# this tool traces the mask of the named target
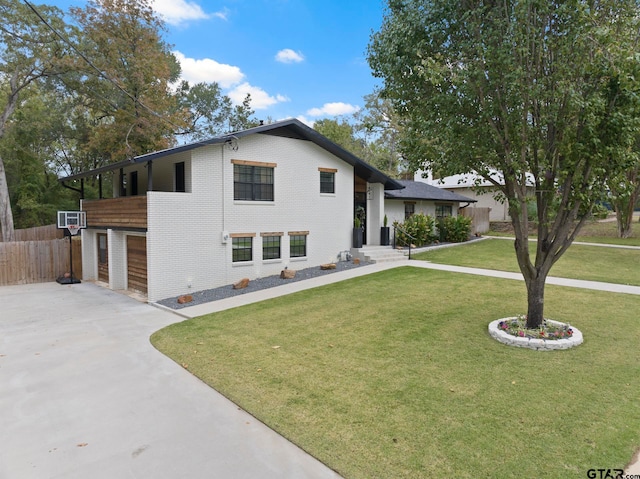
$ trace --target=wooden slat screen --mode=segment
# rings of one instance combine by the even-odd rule
[[[142,236],[127,236],[127,257],[128,289],[141,292],[147,294],[147,264],[146,241],[146,237]]]

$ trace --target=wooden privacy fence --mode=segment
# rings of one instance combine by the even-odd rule
[[[51,224],[51,225],[15,230],[15,241],[19,242],[26,241],[40,241],[64,238],[64,230],[58,229],[56,224]]]
[[[468,207],[459,209],[459,214],[472,219],[472,225],[471,230],[472,234],[483,234],[488,232],[490,228],[490,214],[491,208],[485,207]]]
[[[24,284],[55,281],[58,277],[69,271],[69,242],[68,238],[38,241],[0,242],[0,286],[7,285]],[[82,278],[81,237],[74,237],[72,242],[73,256],[73,271],[76,278]]]

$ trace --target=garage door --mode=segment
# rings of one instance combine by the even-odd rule
[[[146,237],[142,236],[127,236],[127,263],[128,289],[147,294],[147,265],[146,242]]]
[[[107,234],[97,233],[98,247],[98,280],[108,283],[109,281],[108,258],[108,251]]]

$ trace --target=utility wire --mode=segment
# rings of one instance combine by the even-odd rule
[[[53,27],[37,10],[28,0],[22,0],[46,26],[61,40],[67,45],[86,63],[94,70],[98,73],[98,75],[112,84],[129,98],[136,104],[138,104],[150,113],[180,131],[182,128],[149,107],[131,94],[114,80],[101,70],[66,38]]]
[[[112,84],[129,98],[136,104],[138,104],[154,116],[165,122],[169,125],[175,128],[176,132],[180,132],[183,128],[157,112],[132,95],[115,80],[102,71],[85,55],[65,37],[52,26],[28,0],[22,0],[27,7],[42,21],[44,25],[52,31],[54,35],[67,45],[88,65],[97,72],[98,76],[106,80]],[[228,141],[234,141],[230,138],[237,139],[230,131],[228,134],[216,135],[222,138],[228,137]],[[196,145],[207,145],[208,143],[201,140],[189,143]],[[109,103],[112,102],[98,94],[97,96],[101,97]],[[197,130],[192,133],[197,133]]]

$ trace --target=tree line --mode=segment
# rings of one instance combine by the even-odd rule
[[[14,229],[50,223],[57,209],[77,209],[77,194],[61,186],[56,178],[77,173],[153,151],[170,147],[181,141],[193,141],[257,125],[249,95],[241,105],[234,105],[216,83],[190,83],[180,80],[180,66],[163,37],[165,25],[153,11],[148,0],[91,0],[83,7],[72,7],[66,13],[54,7],[34,4],[25,0],[0,0],[0,132],[0,220],[3,241],[12,241]],[[86,185],[87,195],[95,194],[96,185],[88,181]]]

